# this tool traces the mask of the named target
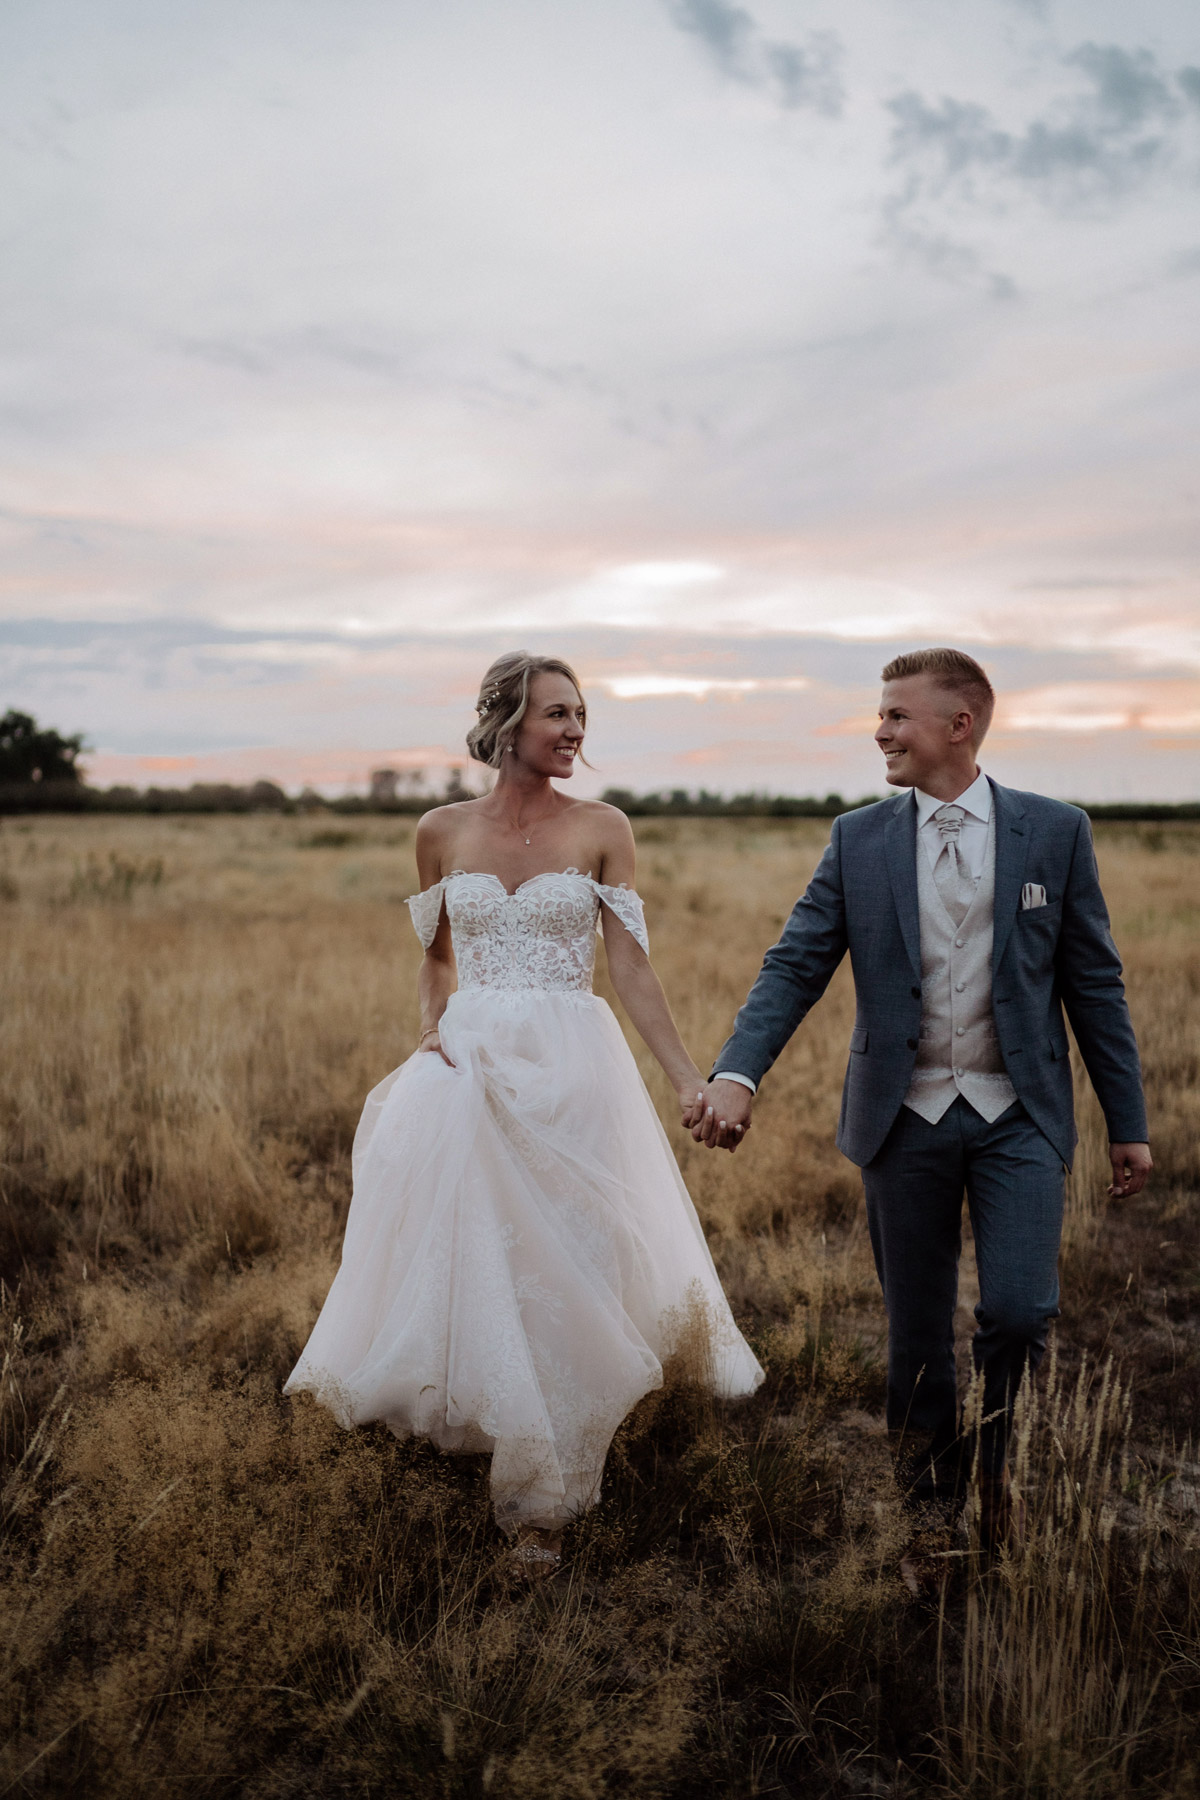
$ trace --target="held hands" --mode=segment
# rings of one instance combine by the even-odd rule
[[[681,1093],[682,1127],[690,1130],[694,1140],[712,1148],[723,1148],[732,1152],[738,1147],[751,1125],[753,1094],[742,1083],[720,1080],[705,1084],[690,1100]]]
[[[1141,1192],[1153,1167],[1149,1146],[1145,1143],[1110,1143],[1109,1150],[1114,1179],[1107,1191],[1109,1196],[1115,1198],[1131,1197]]]

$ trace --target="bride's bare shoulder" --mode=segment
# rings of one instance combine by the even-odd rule
[[[474,810],[480,805],[478,800],[448,803],[436,807],[420,816],[415,836],[415,847],[419,868],[423,877],[428,873],[434,881],[448,872],[454,861],[454,847]]]
[[[575,799],[574,804],[586,810],[594,817],[628,822],[627,816],[620,808],[600,799],[581,799]]]
[[[632,830],[627,816],[621,809],[604,801],[579,799],[572,803],[578,810],[577,817],[586,822],[591,831],[605,842],[616,843],[632,842]]]
[[[586,808],[586,832],[579,835],[589,842],[590,866],[596,871],[599,879],[611,884],[633,885],[635,865],[635,843],[629,819],[620,809],[605,801],[579,801],[580,808]]]
[[[442,842],[453,837],[479,808],[481,804],[480,799],[460,802],[450,802],[436,806],[422,814],[417,825],[417,841],[432,844]]]

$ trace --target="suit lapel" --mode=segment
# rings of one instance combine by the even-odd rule
[[[911,791],[893,809],[884,829],[885,858],[901,930],[914,972],[919,979],[921,972],[920,928],[916,865],[916,801]]]
[[[1030,840],[1029,821],[1016,793],[993,782],[991,784],[996,817],[993,949],[993,973],[999,968],[1018,910]]]

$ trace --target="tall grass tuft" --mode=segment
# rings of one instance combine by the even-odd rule
[[[1010,1457],[1014,1486],[1026,1509],[1025,1537],[984,1567],[975,1523],[970,1550],[981,1566],[968,1586],[961,1623],[943,1608],[939,1666],[945,1710],[944,1741],[954,1794],[1025,1797],[1124,1795],[1135,1788],[1135,1767],[1178,1752],[1182,1746],[1148,1742],[1162,1727],[1154,1702],[1171,1664],[1165,1651],[1163,1594],[1197,1548],[1195,1532],[1172,1515],[1163,1484],[1138,1467],[1131,1451],[1132,1399],[1108,1360],[1097,1370],[1084,1358],[1072,1380],[1065,1375],[1052,1349],[1044,1385],[1024,1388]],[[1200,1623],[1193,1593],[1184,1592],[1183,1639],[1194,1639]]]

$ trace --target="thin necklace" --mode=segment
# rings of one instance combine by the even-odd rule
[[[535,819],[527,828],[514,821],[512,828],[524,838],[524,842],[528,847],[531,843],[532,832],[549,816],[549,811],[554,809],[548,809],[543,814],[538,815]]]

